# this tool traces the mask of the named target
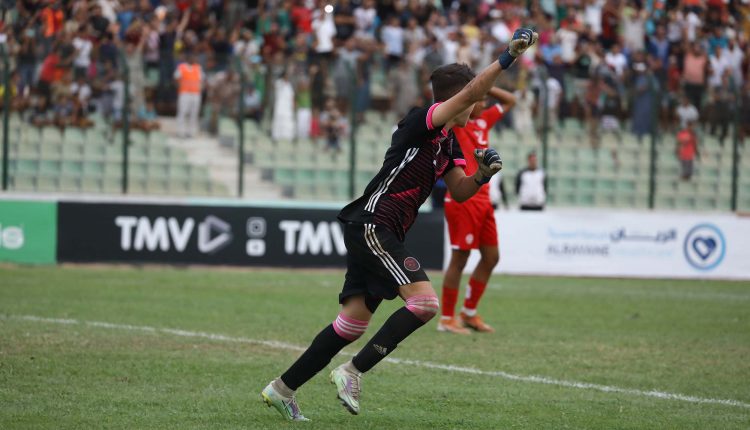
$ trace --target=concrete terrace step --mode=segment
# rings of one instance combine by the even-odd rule
[[[237,172],[238,174],[237,150],[219,144],[219,138],[202,133],[192,138],[178,138],[176,121],[172,118],[162,118],[161,122],[164,132],[168,135],[167,144],[173,147],[178,147],[186,152],[188,161],[192,164],[206,167],[211,180],[223,184],[231,196],[236,196],[238,192]],[[249,199],[268,200],[283,199],[283,194],[281,187],[269,181],[263,180],[259,169],[246,163],[244,170],[244,184],[243,197]]]

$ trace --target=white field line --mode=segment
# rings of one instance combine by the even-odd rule
[[[604,296],[635,297],[656,298],[682,300],[711,301],[729,301],[733,302],[742,301],[750,301],[750,294],[720,293],[712,293],[689,291],[659,291],[637,290],[606,288],[593,286],[589,287],[571,287],[547,286],[528,288],[524,285],[520,286],[497,283],[490,283],[487,288],[500,291],[525,291],[542,292],[546,294],[563,295],[584,295],[589,296],[593,295]]]
[[[385,358],[386,362],[451,372],[503,378],[513,381],[551,385],[569,388],[592,390],[610,393],[624,394],[642,397],[647,397],[701,404],[713,404],[745,408],[750,408],[750,403],[728,399],[705,398],[675,393],[671,393],[654,390],[648,391],[582,382],[562,380],[534,375],[516,375],[501,371],[489,371],[473,368],[414,360],[391,358]],[[216,341],[257,345],[273,348],[300,352],[307,349],[301,346],[279,341],[267,340],[261,340],[210,333],[177,329],[143,326],[92,321],[81,321],[73,319],[62,319],[33,316],[14,316],[2,315],[0,318],[6,319],[10,318],[45,323],[71,325],[79,324],[93,327],[167,334],[183,337],[206,339]],[[342,353],[342,355],[352,356],[354,354]]]

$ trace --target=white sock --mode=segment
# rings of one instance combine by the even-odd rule
[[[475,316],[477,313],[476,309],[470,309],[463,307],[462,308],[462,312],[468,316],[471,317]]]
[[[271,382],[272,386],[279,394],[285,397],[289,398],[294,396],[295,391],[286,386],[286,384],[282,381],[280,377]]]
[[[346,370],[351,373],[352,373],[360,375],[363,374],[353,365],[352,360],[350,360],[344,364],[343,367]]]

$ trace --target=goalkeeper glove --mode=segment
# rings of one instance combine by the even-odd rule
[[[537,33],[530,29],[525,28],[521,28],[516,30],[507,48],[500,56],[498,60],[502,69],[506,69],[510,67],[518,56],[522,54],[532,45],[537,41],[538,37]]]
[[[489,182],[491,177],[502,169],[502,160],[499,154],[492,148],[486,149],[477,149],[473,152],[478,165],[478,169],[474,176],[474,181],[480,186]]]

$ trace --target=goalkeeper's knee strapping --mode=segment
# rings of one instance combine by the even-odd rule
[[[433,318],[437,314],[439,307],[439,301],[437,295],[431,294],[433,295],[420,295],[409,297],[406,301],[406,308],[410,311],[422,321],[426,322]]]
[[[349,341],[355,341],[364,334],[370,321],[358,320],[347,316],[342,312],[337,317],[332,324],[337,335]]]

